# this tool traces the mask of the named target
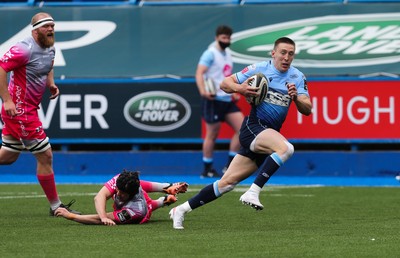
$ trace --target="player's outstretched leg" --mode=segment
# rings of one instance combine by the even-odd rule
[[[174,207],[176,208],[171,209],[169,213],[170,217],[173,221],[173,228],[176,229],[184,229],[183,225],[184,217],[185,212],[180,211],[178,207]]]
[[[187,201],[180,205],[172,209],[169,213],[170,217],[173,221],[173,229],[184,229],[183,224],[185,214],[195,209],[215,200],[221,196],[226,192],[231,190],[235,186],[224,188],[224,192],[220,192],[218,188],[218,180],[212,184],[208,185],[202,189],[199,193],[191,198]]]
[[[240,197],[240,201],[244,204],[248,205],[257,210],[261,210],[265,207],[259,202],[259,195],[263,186],[266,184],[271,177],[279,168],[293,153],[293,146],[287,142],[288,150],[286,155],[284,159],[280,157],[277,153],[273,153],[268,157],[266,159],[260,167],[259,172],[253,183],[249,189]]]
[[[260,203],[259,198],[259,194],[256,192],[251,190],[253,189],[251,188],[245,192],[239,199],[243,204],[248,205],[257,210],[261,210],[265,207]],[[254,185],[253,183],[252,187],[259,187]]]

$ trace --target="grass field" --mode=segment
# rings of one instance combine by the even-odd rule
[[[400,188],[344,187],[276,187],[270,186],[261,194],[261,202],[266,206],[263,211],[256,211],[238,201],[243,188],[239,187],[216,201],[198,209],[186,216],[184,231],[172,230],[172,223],[168,217],[169,207],[163,208],[154,212],[150,223],[143,225],[129,225],[112,227],[83,225],[60,218],[49,217],[47,201],[38,185],[0,185],[0,230],[0,257],[187,257],[351,257],[400,257]],[[72,199],[78,200],[72,207],[85,213],[94,213],[93,197],[101,185],[59,185],[58,189],[64,203]],[[191,191],[179,196],[179,204],[194,195],[201,187],[190,186]]]

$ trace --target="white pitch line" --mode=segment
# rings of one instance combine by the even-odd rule
[[[29,195],[25,194],[27,195],[12,195],[4,196],[0,196],[0,199],[15,199],[32,198],[43,198],[47,197],[43,194],[37,194]],[[75,196],[94,196],[98,193],[67,193],[63,194],[59,194],[60,197]],[[2,193],[0,193],[0,195],[4,194]]]
[[[39,194],[35,192],[24,192],[16,194],[13,192],[0,192],[0,199],[12,199],[35,198],[43,198],[47,197],[43,194]],[[276,197],[288,196],[297,197],[315,197],[311,194],[291,194],[271,193],[267,196]],[[60,197],[83,196],[94,196],[98,193],[85,193],[71,192],[67,193],[59,194]],[[293,186],[289,187],[283,186],[272,186],[262,190],[262,192],[272,192],[276,191],[280,189],[290,188],[294,188]],[[196,193],[202,189],[195,186],[195,188],[189,188],[186,192],[192,193]],[[232,190],[235,192],[245,192],[248,188],[238,187]],[[305,188],[310,187],[320,187],[315,185],[313,186],[309,186],[305,187]],[[303,186],[298,186],[298,188],[304,188]]]

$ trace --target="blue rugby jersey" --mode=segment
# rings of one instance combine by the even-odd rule
[[[286,118],[292,100],[288,94],[286,83],[295,83],[299,95],[304,94],[309,96],[306,79],[303,73],[296,68],[291,66],[287,72],[282,73],[276,69],[271,60],[253,64],[246,67],[241,71],[234,74],[237,80],[240,84],[253,75],[259,73],[263,73],[268,78],[269,84],[268,92],[264,100],[260,105],[256,106],[253,105],[251,110],[250,115],[258,119],[261,119],[263,124],[278,131],[279,131]]]

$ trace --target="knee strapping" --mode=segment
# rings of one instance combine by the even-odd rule
[[[294,146],[290,143],[287,141],[285,141],[283,142],[287,145],[287,149],[285,153],[280,157],[283,163],[284,162],[285,162],[293,155],[294,151]]]
[[[33,154],[43,152],[50,148],[51,146],[49,142],[49,138],[47,136],[46,138],[38,142],[36,141],[30,142],[29,144],[25,144],[27,149]]]
[[[16,152],[21,152],[25,147],[21,142],[17,140],[13,140],[5,139],[5,137],[2,137],[2,148],[9,150],[7,151]]]

